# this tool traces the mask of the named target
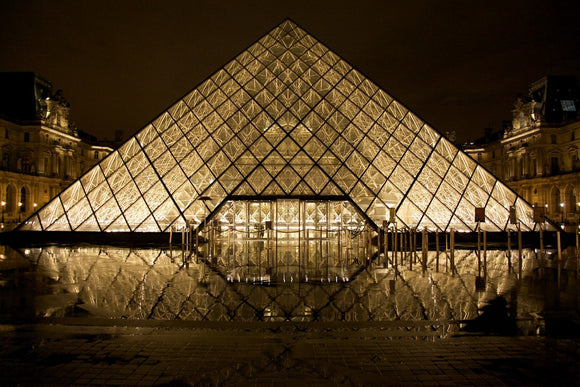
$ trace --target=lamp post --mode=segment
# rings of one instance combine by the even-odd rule
[[[19,218],[18,216],[19,222],[20,224],[21,220],[21,216],[22,206],[22,202],[19,202],[18,204],[19,208],[18,212]]]
[[[4,215],[6,202],[5,201],[1,201],[2,211],[1,217],[2,229],[4,228]]]
[[[562,201],[560,204],[561,210],[561,218],[562,222],[561,222],[564,227],[564,221],[565,215],[564,210],[565,212],[565,205]]]

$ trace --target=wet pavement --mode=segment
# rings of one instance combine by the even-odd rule
[[[36,324],[0,325],[0,385],[183,385],[475,385],[578,385],[580,366],[577,340],[527,336],[515,337],[459,334],[440,338],[429,329],[420,332],[403,329],[395,322],[369,325],[361,324],[339,325],[328,323],[245,323],[149,322],[79,319],[59,319]]]
[[[268,271],[249,261],[193,259],[182,251],[82,246],[0,251],[0,385],[141,385],[148,386],[171,385],[496,385],[579,385],[580,303],[578,257],[570,254],[560,261],[552,255],[524,249],[523,254],[494,250],[480,257],[473,251],[456,251],[452,267],[448,255],[430,252],[423,263],[406,257],[397,268],[387,261],[327,262],[326,266],[293,264],[288,260]]]

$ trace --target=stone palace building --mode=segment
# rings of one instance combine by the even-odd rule
[[[559,223],[568,231],[577,230],[580,213],[580,162],[579,158],[580,136],[580,122],[577,112],[580,102],[580,92],[575,76],[546,76],[530,85],[528,94],[517,98],[513,107],[513,120],[501,131],[493,133],[487,129],[485,136],[464,146],[464,150],[494,174],[505,182],[527,201],[536,207],[544,207],[548,218]]]
[[[90,167],[110,153],[112,148],[97,141],[97,139],[74,128],[69,119],[70,107],[61,90],[54,91],[51,83],[39,75],[31,72],[0,73],[0,190],[1,226],[3,230],[12,228],[50,200]]]

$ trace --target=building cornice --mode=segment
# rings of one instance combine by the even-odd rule
[[[536,128],[507,138],[505,138],[500,141],[502,144],[506,144],[510,142],[518,140],[532,135],[540,132],[540,128]]]
[[[45,126],[41,126],[41,131],[45,131],[50,133],[56,135],[64,137],[69,140],[77,142],[81,142],[81,139],[77,137],[67,134],[62,132]]]
[[[91,145],[90,144],[90,148],[93,150],[102,150],[110,152],[112,152],[115,150],[112,148],[107,146]]]

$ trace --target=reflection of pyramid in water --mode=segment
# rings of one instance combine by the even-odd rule
[[[342,59],[290,21],[285,21],[181,99],[27,220],[20,230],[158,232],[185,225],[187,220],[197,225],[224,200],[239,197],[269,197],[348,198],[377,225],[381,225],[390,207],[395,209],[399,225],[445,230],[475,230],[474,213],[476,207],[486,207],[486,220],[482,227],[491,231],[505,230],[508,226],[509,208],[514,205],[524,230],[534,228],[531,206],[469,157]]]

